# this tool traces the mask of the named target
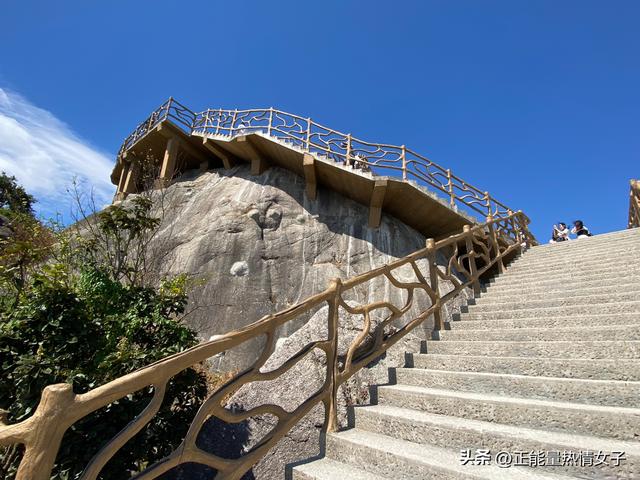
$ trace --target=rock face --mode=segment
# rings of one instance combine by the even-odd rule
[[[165,217],[154,243],[155,257],[161,260],[165,273],[189,272],[203,280],[193,293],[192,304],[198,307],[186,320],[198,332],[203,340],[232,331],[285,308],[325,289],[333,277],[348,278],[388,263],[423,247],[426,238],[394,218],[383,214],[379,229],[368,229],[368,208],[327,190],[320,189],[316,201],[306,197],[304,180],[289,171],[273,168],[258,176],[250,176],[249,167],[239,166],[229,170],[219,170],[185,175],[163,192]],[[322,386],[326,373],[326,357],[320,349],[315,349],[281,378],[268,382],[258,382],[244,386],[230,401],[236,409],[245,410],[271,402],[291,412]],[[434,325],[430,319],[383,355],[350,379],[339,391],[339,421],[346,426],[348,406],[371,402],[369,385],[388,382],[388,368],[404,365],[405,352],[417,352]],[[271,479],[284,478],[286,465],[319,454],[324,412],[321,404],[312,410],[245,478]],[[327,338],[327,306],[320,307],[279,328],[277,347],[261,370],[272,371],[309,343]],[[204,427],[199,443],[219,452],[221,443],[236,456],[249,449],[273,428],[276,418],[266,415],[249,419],[240,426],[222,426],[214,420],[211,428]],[[407,291],[393,287],[385,278],[376,278],[346,293],[344,299],[350,307],[383,299],[401,307],[407,299]],[[248,342],[209,361],[212,369],[238,371],[254,362],[263,349],[260,340]],[[343,307],[340,311],[339,350],[343,356],[362,328],[363,316],[349,314]],[[429,298],[420,291],[410,311],[393,325],[397,328],[431,304]],[[408,267],[397,275],[403,282],[415,279],[414,272]],[[233,438],[242,445],[233,445],[227,434],[223,439],[220,433],[236,427]],[[192,472],[190,478],[206,478],[203,473]],[[441,281],[441,290],[448,291],[451,285]],[[449,306],[448,315],[459,309],[456,305]],[[373,314],[374,326],[383,312]],[[421,263],[422,274],[429,275]],[[465,300],[466,295],[462,295],[457,305]],[[437,263],[446,263],[444,255]]]
[[[426,238],[394,218],[383,214],[379,229],[368,229],[368,208],[327,190],[320,189],[316,201],[307,198],[303,179],[288,170],[273,168],[258,176],[251,176],[248,165],[231,169],[211,171],[201,174],[185,175],[164,192],[165,219],[155,241],[155,258],[161,259],[163,270],[168,273],[189,272],[201,279],[192,296],[192,304],[199,307],[187,317],[187,322],[198,331],[203,340],[232,331],[294,304],[325,289],[333,277],[347,278],[387,263],[423,247]],[[228,354],[215,368],[235,368],[246,361],[254,360],[256,345],[249,345]],[[282,328],[281,336],[287,337],[309,318],[303,318]],[[362,291],[361,300],[376,293]]]

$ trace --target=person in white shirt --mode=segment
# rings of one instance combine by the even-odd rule
[[[550,243],[555,243],[569,240],[569,230],[566,224],[562,222],[557,223],[559,224],[553,226],[552,239],[551,237]]]

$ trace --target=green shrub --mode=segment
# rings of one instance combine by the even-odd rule
[[[47,385],[64,382],[71,383],[76,393],[81,393],[196,344],[196,334],[178,320],[186,308],[189,279],[186,275],[164,280],[154,287],[144,285],[134,269],[143,260],[134,255],[113,250],[145,242],[160,222],[150,214],[151,203],[144,199],[132,202],[127,206],[113,206],[88,220],[96,222],[79,235],[73,231],[47,228],[28,214],[12,227],[14,231],[24,231],[20,238],[14,235],[0,243],[0,408],[7,410],[9,423],[18,422],[30,416],[36,408],[42,391]],[[122,479],[170,453],[180,442],[207,391],[206,375],[194,369],[187,369],[170,380],[161,410],[146,427],[124,446],[102,472],[102,479]],[[80,421],[67,432],[57,459],[53,479],[77,479],[85,466],[98,449],[145,408],[153,393],[150,387],[111,404]],[[8,479],[14,477],[17,464],[8,448],[0,460],[0,477]],[[16,269],[18,264],[29,268]]]

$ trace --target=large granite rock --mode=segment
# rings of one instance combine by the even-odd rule
[[[160,260],[165,273],[189,272],[203,280],[193,293],[190,308],[197,307],[185,320],[199,332],[203,340],[232,331],[294,304],[325,289],[333,277],[347,278],[370,270],[424,247],[425,237],[394,218],[383,214],[379,229],[368,229],[368,208],[322,188],[314,202],[306,197],[304,180],[289,171],[273,168],[258,176],[251,176],[248,167],[240,166],[232,169],[186,174],[162,193],[165,218],[153,245],[155,258]],[[260,404],[273,403],[291,411],[301,404],[322,385],[326,374],[326,359],[322,350],[316,349],[282,377],[271,382],[258,382],[244,387],[229,401],[236,409],[247,410]],[[342,426],[346,425],[348,406],[371,402],[369,385],[388,382],[388,368],[404,365],[406,352],[419,351],[422,341],[429,337],[434,324],[431,318],[351,379],[339,391],[339,418]],[[313,410],[248,474],[247,478],[272,479],[284,478],[285,465],[319,455],[324,412],[321,404]],[[274,416],[253,417],[239,425],[225,425],[213,417],[203,430],[199,443],[211,451],[237,457],[257,443],[275,424]],[[275,369],[310,342],[327,338],[327,306],[320,306],[279,329],[277,346],[262,371]],[[407,291],[395,288],[385,278],[376,278],[344,294],[350,307],[384,299],[400,307],[407,300]],[[264,345],[258,339],[210,360],[211,369],[237,371],[254,362]],[[363,318],[341,309],[339,333],[341,355],[362,328]],[[418,293],[411,310],[386,332],[398,328],[431,304],[426,294]],[[454,313],[470,293],[465,292],[456,303],[447,306],[446,315]],[[406,282],[416,278],[408,267],[397,273],[398,278]],[[188,478],[207,478],[207,474],[188,473]],[[441,281],[441,290],[448,291],[452,285]],[[374,313],[374,327],[384,312]],[[441,254],[437,262],[444,265],[446,258]],[[419,265],[428,278],[425,266],[422,261]]]
[[[292,305],[309,296],[324,290],[333,277],[347,278],[370,270],[423,247],[426,240],[421,234],[392,217],[383,214],[379,229],[367,228],[369,208],[320,187],[317,200],[309,200],[305,192],[304,180],[292,172],[275,167],[258,176],[250,176],[249,166],[240,166],[227,171],[220,170],[184,175],[163,193],[164,221],[154,241],[154,257],[160,260],[162,270],[168,273],[189,272],[201,279],[192,296],[190,308],[197,307],[185,320],[199,332],[203,340],[232,331]],[[237,368],[256,358],[257,344],[248,344],[216,360],[213,369]],[[398,302],[403,292],[391,291],[381,280],[357,291],[358,301],[390,295],[389,299]],[[309,315],[285,326],[278,334],[286,338],[308,320]]]

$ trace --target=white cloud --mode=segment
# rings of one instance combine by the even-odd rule
[[[26,190],[38,199],[37,209],[43,214],[68,213],[69,197],[67,190],[74,178],[94,189],[97,206],[110,203],[115,187],[111,184],[109,176],[113,165],[114,155],[99,151],[80,138],[65,124],[48,111],[31,104],[27,99],[16,93],[0,88],[0,169],[16,177]]]

